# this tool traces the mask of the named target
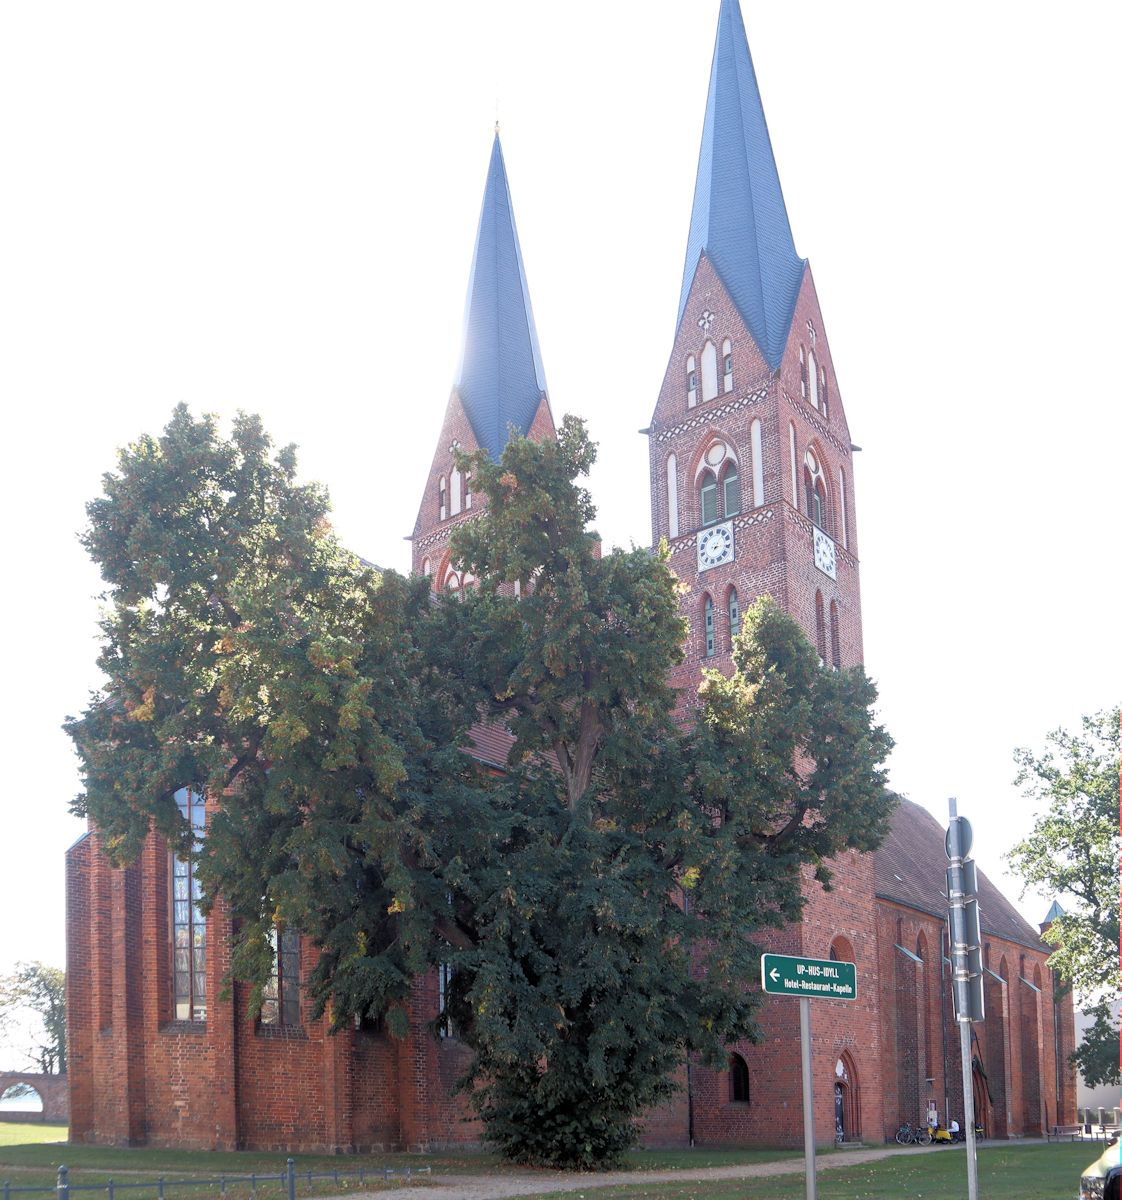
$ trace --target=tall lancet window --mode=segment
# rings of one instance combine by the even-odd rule
[[[692,407],[696,406],[697,400],[697,377],[696,362],[694,356],[690,354],[686,361],[686,375],[687,403],[688,407]]]
[[[438,503],[439,519],[443,521],[447,518],[448,514],[447,501],[447,479],[442,475],[439,480],[438,491]]]
[[[450,475],[450,515],[458,515],[462,508],[462,485],[463,481],[461,473],[458,468],[454,466]]]
[[[715,655],[715,617],[713,601],[707,594],[704,599],[703,608],[705,644],[705,656],[709,657]]]
[[[815,595],[816,635],[816,645],[820,663],[825,666],[827,650],[825,614],[823,597],[820,589]]]
[[[740,633],[740,613],[738,595],[737,591],[735,587],[730,587],[728,595],[728,610],[730,634],[730,643]]]
[[[701,357],[702,377],[702,400],[707,401],[716,397],[718,390],[717,367],[717,349],[711,341],[707,341],[703,348]]]
[[[201,908],[202,894],[196,877],[193,854],[184,858],[172,855],[172,971],[174,1016],[177,1021],[206,1021],[207,1005],[206,964],[206,920]],[[205,796],[188,787],[176,791],[175,797],[180,813],[189,824],[195,845],[205,838],[206,816]]]
[[[667,486],[668,536],[675,539],[679,533],[678,493],[677,482],[677,468],[676,455],[672,453],[668,456],[666,463]]]
[[[806,371],[808,387],[807,399],[816,410],[820,408],[818,367],[813,350],[807,353]]]
[[[726,393],[731,392],[733,388],[733,368],[732,347],[731,340],[726,338],[723,343],[722,349],[723,391]]]

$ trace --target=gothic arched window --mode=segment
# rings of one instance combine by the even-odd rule
[[[672,453],[667,457],[666,466],[668,525],[668,537],[673,538],[678,537],[679,527],[677,469],[676,455]]]
[[[716,397],[718,389],[717,372],[717,349],[711,341],[707,341],[702,349],[701,360],[702,386],[702,400],[707,401]]]
[[[701,475],[699,493],[701,521],[702,526],[716,523],[718,519],[718,502],[716,477],[712,470],[707,470]]]
[[[735,587],[730,587],[728,595],[728,608],[730,639],[730,643],[739,634],[740,628],[740,615],[738,595]]]
[[[712,598],[706,594],[703,604],[703,611],[705,642],[705,656],[709,657],[715,655],[715,616]]]
[[[834,669],[840,669],[841,663],[839,618],[838,606],[836,600],[831,600],[829,613],[830,619],[831,662]]]
[[[812,406],[816,409],[820,409],[819,388],[819,378],[817,362],[813,350],[807,352],[806,365],[806,373],[808,384],[808,393],[807,397]]]
[[[184,859],[177,854],[172,856],[172,950],[173,1014],[175,1020],[203,1022],[207,1016],[206,957],[207,922],[201,906],[203,897],[195,872],[195,861],[192,853]],[[206,831],[206,795],[191,788],[180,788],[174,795],[180,814],[189,826],[194,844],[202,841]]]
[[[739,1054],[734,1053],[729,1056],[729,1099],[731,1103],[750,1104],[750,1084],[748,1068],[746,1062]]]
[[[700,518],[700,525],[705,526],[738,515],[741,511],[741,495],[737,457],[731,447],[723,441],[715,439],[708,445],[698,468],[697,481]]]
[[[803,481],[807,514],[815,525],[827,533],[831,532],[828,520],[827,495],[824,472],[814,449],[808,448],[804,455],[803,468]]]
[[[693,355],[688,355],[686,362],[686,375],[687,401],[688,407],[692,407],[696,405],[697,401],[697,379],[696,362]]]
[[[723,471],[721,488],[723,509],[722,515],[726,518],[737,515],[741,510],[741,498],[739,477],[736,462],[731,459]]]
[[[825,664],[827,653],[825,616],[823,596],[820,590],[815,594],[816,644],[819,658],[821,663]]]
[[[723,343],[722,348],[723,390],[726,393],[731,392],[733,387],[733,364],[731,340],[726,338]]]
[[[442,475],[439,480],[438,491],[438,499],[439,519],[443,521],[448,516],[447,505],[447,479]]]

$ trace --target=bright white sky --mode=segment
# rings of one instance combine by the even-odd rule
[[[177,401],[229,417],[240,407],[259,412],[278,441],[298,443],[303,474],[328,484],[344,542],[381,565],[407,569],[409,534],[457,362],[463,303],[496,106],[554,412],[585,416],[602,452],[591,484],[606,544],[649,543],[648,467],[644,437],[671,348],[718,0],[430,0],[426,3],[41,3],[0,6],[0,385],[5,435],[6,684],[2,704],[8,800],[0,849],[0,971],[19,958],[63,964],[63,851],[83,830],[66,809],[80,782],[60,724],[95,687],[97,577],[75,538],[118,445],[163,427]],[[945,821],[949,794],[976,825],[976,858],[1015,897],[1000,860],[1031,817],[1013,785],[1012,749],[1118,699],[1117,526],[1120,372],[1114,360],[1118,247],[1116,156],[1118,5],[947,1],[941,4],[742,1],[797,248],[811,261],[854,440],[867,669],[880,682],[882,718],[896,739],[892,783]],[[1029,898],[1023,911],[1037,922],[1048,898]]]

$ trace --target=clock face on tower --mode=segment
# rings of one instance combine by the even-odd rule
[[[704,571],[734,559],[734,546],[732,522],[725,523],[699,531],[697,543],[698,555],[698,571]]]

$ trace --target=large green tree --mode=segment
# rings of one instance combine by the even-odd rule
[[[77,806],[93,815],[116,856],[132,855],[152,822],[186,853],[191,840],[175,809],[174,789],[190,783],[222,798],[198,854],[200,878],[240,918],[234,972],[260,983],[271,968],[270,934],[279,921],[299,928],[323,949],[308,985],[335,1022],[381,1014],[399,1032],[414,981],[438,964],[452,969],[446,1015],[473,1053],[465,1081],[491,1140],[515,1160],[589,1166],[612,1160],[635,1139],[637,1117],[668,1094],[687,1052],[720,1062],[729,1039],[756,1036],[753,931],[798,916],[804,865],[828,882],[827,859],[844,849],[875,846],[892,806],[880,766],[891,742],[869,717],[875,692],[860,671],[828,672],[792,620],[767,601],[747,613],[732,679],[712,675],[680,721],[669,676],[683,644],[676,583],[663,554],[598,550],[590,498],[578,482],[595,453],[581,423],[566,418],[555,442],[512,438],[498,464],[481,455],[461,463],[487,504],[454,535],[453,556],[475,581],[464,597],[429,597],[426,584],[368,570],[334,542],[320,491],[296,485],[291,452],[275,454],[256,420],[241,418],[229,442],[179,409],[164,435],[129,447],[91,511],[87,542],[109,585],[102,664],[109,682],[70,728],[83,759],[87,787]],[[478,723],[505,730],[512,750],[502,773],[484,768],[465,750]]]
[[[1094,1019],[1090,1030],[1073,1057],[1089,1085],[1120,1083],[1118,1023],[1114,1014],[1119,995],[1119,865],[1120,861],[1119,798],[1119,712],[1117,708],[1084,717],[1080,731],[1056,730],[1048,735],[1043,753],[1021,747],[1014,753],[1019,770],[1015,781],[1040,808],[1030,835],[1016,845],[1007,857],[1012,868],[1028,886],[1062,898],[1068,909],[1050,924],[1043,938],[1055,947],[1050,961]]]
[[[14,1028],[25,1023],[20,1019],[32,1014],[38,1023],[38,1031],[28,1053],[40,1072],[64,1074],[67,1068],[66,1036],[65,971],[39,962],[18,963],[13,972],[0,978],[0,1024]]]

